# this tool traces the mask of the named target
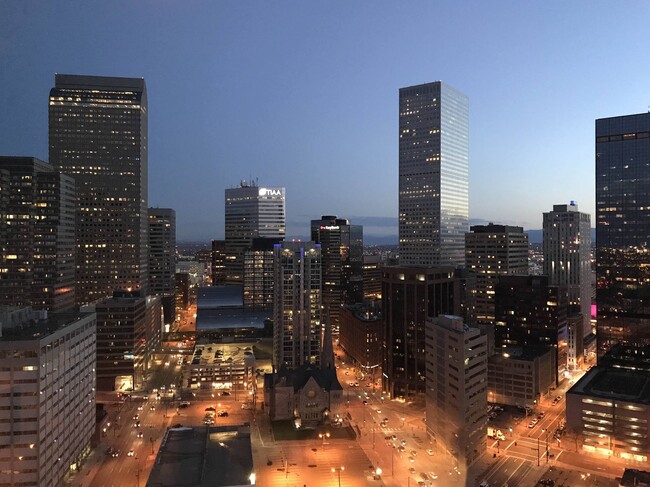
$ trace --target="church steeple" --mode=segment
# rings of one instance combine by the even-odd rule
[[[335,370],[335,359],[333,347],[332,329],[330,320],[328,319],[324,324],[323,330],[322,349],[321,351],[320,366],[322,370],[330,369]]]

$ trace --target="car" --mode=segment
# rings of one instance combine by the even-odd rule
[[[438,475],[434,473],[431,473],[429,474],[431,479],[436,480],[438,477]]]
[[[483,481],[479,484],[479,487],[490,487],[489,482],[485,480]]]
[[[379,414],[381,414],[381,410],[379,409],[378,409],[375,411]]]
[[[205,418],[203,422],[206,425],[213,425],[214,423],[214,419],[210,418]]]
[[[391,441],[392,439],[392,437],[390,436],[385,436],[384,440],[385,439],[387,441]]]
[[[384,417],[383,420],[383,422],[387,422],[390,420],[386,417]]]
[[[133,416],[133,420],[138,420],[139,418],[139,414],[136,414]]]
[[[534,428],[534,427],[536,423],[535,423],[531,421],[528,425],[529,430],[530,429]]]
[[[114,457],[118,457],[119,455],[119,450],[115,449],[113,449],[111,453],[111,456]]]
[[[222,410],[217,413],[219,417],[228,417],[229,413],[227,411],[223,410]]]
[[[127,456],[133,457],[134,455],[134,450],[129,450],[129,453],[128,451]]]
[[[409,467],[409,473],[414,474],[416,471],[414,467]]]
[[[205,408],[205,411],[211,411],[215,412],[216,410],[217,409],[213,406],[208,406],[210,407]]]
[[[135,422],[134,425],[135,428],[140,428],[141,424],[141,423],[139,420]]]
[[[221,396],[229,396],[231,395],[229,391],[223,391],[221,394]]]
[[[418,487],[426,487],[426,483],[425,482],[420,480],[420,481],[417,482]]]
[[[407,443],[406,440],[402,440],[401,443],[401,445],[405,447]]]
[[[182,408],[186,408],[190,406],[192,404],[188,401],[182,401],[179,403],[179,407]]]
[[[363,404],[366,405],[368,404],[368,401],[367,400],[363,400]]]
[[[138,431],[137,436],[136,434],[137,438],[143,438],[143,433],[142,431]]]
[[[405,447],[404,446],[400,446],[396,449],[398,449],[398,451],[403,452],[405,451]]]
[[[151,407],[150,405],[150,410],[153,411],[155,411],[155,407],[153,404]]]
[[[139,405],[137,409],[138,411],[142,411],[143,410],[143,406],[141,405]]]
[[[543,418],[545,415],[545,411],[544,413],[543,411],[539,413],[538,418],[539,419]]]
[[[409,456],[408,459],[411,463],[415,462],[415,460],[413,456]]]
[[[160,390],[165,390],[166,386],[165,385],[161,385],[163,386],[160,386]]]
[[[416,450],[412,450],[411,449],[410,454],[415,457],[417,455],[417,451]]]
[[[354,387],[359,387],[359,383],[357,382],[355,382],[354,385]]]
[[[543,479],[538,482],[542,485],[552,487],[555,485],[555,481],[554,481],[551,479]]]
[[[384,421],[383,420],[380,424],[381,427],[385,427],[387,426],[387,422]]]
[[[432,456],[434,453],[432,449],[427,449],[426,452],[429,456]]]
[[[397,440],[397,436],[393,434],[392,436],[391,434],[391,438],[394,442],[394,440]]]

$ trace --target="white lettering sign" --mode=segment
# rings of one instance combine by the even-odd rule
[[[278,189],[274,189],[260,188],[259,191],[259,196],[282,196],[282,192]]]

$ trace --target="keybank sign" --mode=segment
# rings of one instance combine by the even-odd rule
[[[282,193],[280,189],[276,189],[260,188],[259,191],[259,196],[282,196]]]

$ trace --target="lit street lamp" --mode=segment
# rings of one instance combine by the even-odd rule
[[[324,451],[324,446],[325,438],[329,438],[330,437],[330,433],[328,432],[326,433],[319,433],[319,437],[322,441],[322,448]]]
[[[338,487],[342,486],[341,485],[341,471],[345,470],[344,466],[340,466],[342,467],[338,468],[339,469],[332,467],[332,469],[331,469],[333,473],[336,472],[338,473]]]

